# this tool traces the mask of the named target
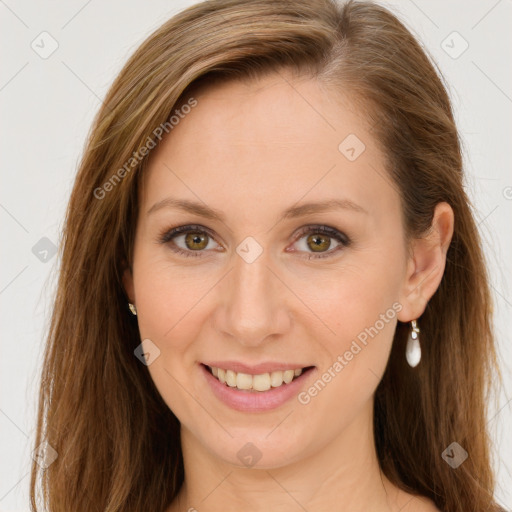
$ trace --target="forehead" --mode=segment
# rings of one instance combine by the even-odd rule
[[[201,142],[224,142],[230,145],[249,142],[253,144],[299,144],[307,146],[322,144],[327,149],[332,149],[332,144],[347,130],[358,131],[362,136],[366,129],[366,119],[355,103],[353,99],[339,91],[335,94],[319,81],[306,76],[296,76],[284,70],[256,79],[232,80],[216,83],[212,86],[204,83],[183,98],[181,104],[185,103],[192,95],[199,103],[189,117],[196,123],[183,123],[173,131],[173,137],[183,148],[187,149],[187,143],[196,144],[188,135],[197,131],[200,123],[201,135]]]
[[[369,131],[366,118],[358,103],[341,91],[336,94],[314,79],[278,72],[256,80],[244,81],[232,80],[209,87],[202,86],[189,94],[198,102],[186,115],[181,111],[180,121],[153,151],[146,172],[141,200],[146,210],[155,202],[169,194],[216,203],[215,208],[222,209],[229,205],[243,205],[245,212],[261,212],[263,204],[270,207],[299,201],[303,197],[309,201],[335,196],[338,192],[356,202],[366,202],[370,207],[377,206],[383,193],[383,160]],[[189,96],[183,99],[181,105],[187,102]]]

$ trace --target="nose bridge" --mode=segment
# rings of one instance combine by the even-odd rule
[[[288,316],[280,287],[283,286],[269,268],[270,260],[268,253],[264,251],[252,261],[250,257],[245,256],[255,249],[249,245],[249,250],[244,254],[244,244],[241,243],[234,258],[234,267],[226,283],[223,319],[221,327],[222,331],[233,336],[236,340],[245,345],[256,345],[264,341],[268,336],[283,333],[288,327]]]

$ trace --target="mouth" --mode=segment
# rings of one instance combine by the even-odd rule
[[[207,371],[222,384],[230,388],[234,388],[240,391],[262,393],[274,389],[281,388],[288,385],[313,369],[313,366],[299,367],[292,369],[281,369],[255,374],[234,371],[234,370],[203,364]]]
[[[298,364],[276,363],[264,363],[254,366],[250,366],[234,361],[198,363],[206,385],[220,402],[232,409],[247,413],[262,413],[273,410],[290,403],[310,381],[314,379],[316,372],[316,366],[308,366],[302,367]]]

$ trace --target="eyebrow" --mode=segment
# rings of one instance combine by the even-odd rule
[[[349,199],[333,199],[325,201],[305,203],[297,206],[293,206],[284,211],[280,220],[295,218],[315,213],[320,213],[340,209],[352,210],[354,212],[367,214],[368,212],[363,208]],[[176,209],[212,220],[220,221],[225,224],[225,217],[223,213],[202,203],[184,199],[179,199],[168,197],[154,204],[147,212],[148,215],[165,208]]]

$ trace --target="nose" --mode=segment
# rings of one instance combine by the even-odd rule
[[[231,337],[244,346],[257,346],[278,338],[289,330],[291,325],[291,316],[288,304],[291,293],[278,277],[278,272],[269,265],[270,261],[265,250],[256,260],[249,263],[237,254],[234,255],[234,266],[222,283],[218,291],[219,295],[215,323],[222,335]]]

